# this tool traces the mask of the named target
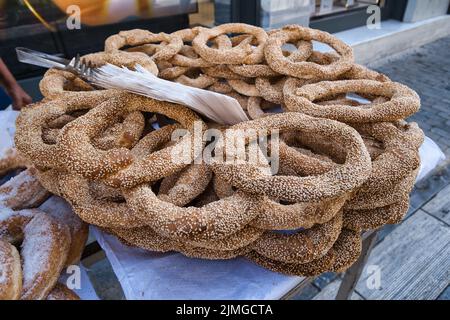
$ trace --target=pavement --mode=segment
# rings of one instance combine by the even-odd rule
[[[450,274],[448,264],[443,264],[433,267],[433,261],[437,261],[443,254],[446,260],[450,260],[450,199],[450,172],[450,37],[446,37],[415,49],[406,51],[398,55],[380,60],[370,67],[389,76],[394,81],[400,82],[415,90],[421,98],[421,110],[407,120],[417,122],[427,136],[434,140],[446,155],[447,159],[426,179],[417,184],[411,195],[411,205],[407,216],[401,224],[387,226],[381,230],[378,242],[371,255],[367,264],[370,267],[376,260],[385,274],[394,267],[398,276],[390,279],[382,289],[370,291],[365,283],[366,267],[351,299],[409,299],[446,300],[450,299]],[[327,273],[316,279],[294,299],[334,299],[343,275]],[[416,244],[415,253],[422,257],[428,254],[436,253],[436,257],[430,258],[419,265],[412,256],[399,260],[398,256]],[[422,229],[425,224],[430,225],[430,230],[420,239],[409,239],[416,228]],[[409,238],[407,246],[396,252],[396,242],[400,242]],[[440,237],[431,243],[426,242],[436,234]],[[383,252],[392,252],[389,256],[383,255]],[[420,277],[420,282],[414,281]],[[404,279],[409,276],[408,281]]]

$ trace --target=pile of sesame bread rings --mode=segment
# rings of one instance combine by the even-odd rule
[[[83,56],[81,60],[95,67],[108,63],[132,69],[137,64],[164,79],[234,97],[251,120],[227,127],[212,122],[184,106],[136,95],[118,90],[101,90],[68,72],[52,69],[47,72],[40,84],[43,100],[24,109],[18,118],[15,142],[18,151],[33,167],[40,182],[47,190],[66,199],[82,220],[116,236],[127,245],[160,252],[176,251],[190,257],[209,259],[229,259],[241,256],[273,271],[291,275],[314,276],[328,271],[342,272],[352,265],[360,255],[362,232],[399,222],[408,210],[409,198],[420,164],[418,149],[423,141],[423,133],[416,123],[404,121],[421,107],[419,96],[407,86],[392,81],[386,76],[355,63],[351,47],[325,32],[292,24],[270,32],[247,24],[231,23],[208,29],[201,27],[181,30],[170,34],[138,30],[122,31],[106,39],[104,51]],[[173,150],[181,144],[192,145],[194,123],[200,124],[202,132],[212,127],[221,130],[279,130],[279,170],[274,172],[250,162],[192,163],[172,161]],[[331,47],[330,52],[323,53],[313,49],[313,41]],[[181,127],[187,134],[176,141],[171,140],[173,132]]]

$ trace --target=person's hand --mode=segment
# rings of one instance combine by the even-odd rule
[[[15,85],[8,89],[7,88],[8,95],[11,97],[12,101],[12,106],[14,110],[19,110],[21,109],[28,104],[32,103],[32,99],[19,85]]]

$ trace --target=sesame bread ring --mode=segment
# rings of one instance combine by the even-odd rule
[[[112,52],[101,52],[84,55],[81,59],[85,64],[95,67],[99,67],[104,65],[108,63],[119,67],[124,66],[130,69],[134,69],[137,64],[141,65],[145,69],[156,76],[158,73],[158,69],[155,63],[149,56],[144,53],[140,52],[135,52],[116,51]]]
[[[387,76],[378,72],[371,70],[364,66],[356,63],[353,63],[351,68],[346,72],[338,76],[336,80],[346,80],[365,79],[383,82],[391,81]],[[308,59],[308,61],[323,65],[331,64],[339,59],[339,56],[333,53],[328,52],[324,53],[316,51],[313,51],[311,55]],[[328,80],[333,80],[332,78]]]
[[[372,172],[368,178],[356,192],[346,205],[347,208],[360,209],[366,208],[367,197],[375,196],[381,197],[388,194],[397,186],[403,182],[404,191],[410,192],[411,186],[411,182],[414,183],[415,171],[420,167],[420,158],[418,153],[418,149],[423,140],[423,133],[416,123],[387,123],[367,124],[356,126],[359,132],[374,138],[383,143],[384,148],[383,152],[372,162]]]
[[[216,82],[217,82],[217,79],[208,75],[202,73],[198,74],[193,73],[192,76],[186,73],[182,75],[181,75],[174,80],[174,81],[182,84],[185,85],[202,89],[206,88],[212,85]]]
[[[290,25],[282,28],[280,32],[276,32],[270,35],[264,50],[265,57],[268,64],[272,69],[282,74],[305,79],[314,79],[333,78],[349,70],[353,63],[353,53],[352,48],[340,40],[328,33],[323,31],[303,27],[296,25]],[[322,65],[312,62],[306,61],[307,57],[302,61],[293,61],[284,56],[282,49],[283,45],[289,42],[295,42],[301,40],[312,41],[316,41],[324,43],[328,45],[335,50],[340,56],[338,60],[326,65]]]
[[[21,259],[19,253],[15,247],[8,242],[1,240],[0,241],[0,300],[17,300],[20,298],[22,287],[22,274]]]
[[[329,221],[338,214],[349,197],[348,193],[342,196],[318,202],[301,202],[290,204],[283,204],[267,197],[263,199],[261,205],[256,209],[258,212],[258,217],[251,222],[252,226],[265,230],[292,230],[302,228],[310,228],[317,224],[322,224]],[[280,140],[280,171],[284,171],[285,167],[295,167],[294,173],[296,175],[296,171],[301,171],[307,174],[319,174],[328,171],[329,167],[324,170],[310,170],[305,163],[310,162],[312,157],[304,156],[299,164],[283,163],[282,159],[284,158]],[[213,185],[215,192],[219,198],[229,197],[236,191],[231,185],[214,176],[213,181]]]
[[[261,97],[270,102],[277,104],[284,104],[284,100],[283,91],[284,85],[288,77],[278,77],[270,78],[258,77],[255,81],[255,85]]]
[[[137,111],[134,111],[125,116],[124,119],[108,128],[94,138],[92,140],[93,145],[97,148],[104,150],[123,147],[129,149],[133,147],[140,138],[144,130],[145,124],[145,119],[141,112]],[[58,118],[49,122],[42,130],[42,138],[45,144],[57,144],[59,138],[62,131],[61,130],[65,125],[77,118],[70,115],[63,115]]]
[[[209,87],[207,89],[215,92],[225,94],[230,93],[234,91],[232,87],[226,81],[222,81],[218,80]]]
[[[117,34],[113,35],[106,39],[105,44],[105,52],[110,53],[115,53],[125,46],[138,46],[146,44],[165,42],[166,44],[159,47],[159,49],[151,58],[154,60],[168,60],[180,51],[183,44],[182,39],[178,36],[171,35],[164,33],[160,33],[156,34],[146,30],[138,29],[132,29],[134,30],[121,31]]]
[[[252,250],[248,247],[232,250],[221,250],[198,247],[193,246],[183,242],[170,240],[169,238],[162,237],[156,233],[152,233],[151,229],[147,228],[136,228],[138,229],[128,230],[124,229],[118,230],[116,229],[107,231],[118,237],[126,245],[140,248],[151,251],[163,252],[174,251],[178,252],[188,257],[195,258],[216,260],[219,259],[232,259],[246,254]]]
[[[259,254],[273,260],[288,263],[306,263],[318,259],[327,253],[337,239],[341,231],[342,225],[342,214],[339,214],[329,221],[323,224],[319,224],[311,228],[298,231],[292,234],[282,234],[270,231],[264,233],[253,245],[253,250]]]
[[[165,68],[161,68],[158,64],[159,72],[158,77],[159,77],[166,80],[173,80],[183,75],[191,69],[192,68],[186,67],[172,66]]]
[[[181,207],[186,205],[196,198],[205,190],[212,178],[212,171],[209,166],[202,164],[192,164],[181,172],[176,174],[173,183],[164,190],[160,187],[158,198],[164,201],[169,202]]]
[[[85,96],[81,99],[75,96],[65,97],[61,97],[57,99],[45,101],[31,105],[21,111],[17,119],[16,124],[15,144],[17,148],[25,158],[32,160],[33,165],[42,168],[63,168],[60,158],[56,156],[60,149],[58,144],[48,144],[43,141],[42,137],[44,128],[48,126],[48,123],[74,111],[90,109],[107,100],[110,96],[111,92],[98,91],[89,96]]]
[[[237,92],[245,96],[253,97],[257,97],[261,95],[260,94],[254,83],[248,80],[247,81],[241,80],[233,80],[229,79],[231,80],[227,80],[228,84]]]
[[[360,210],[346,209],[344,211],[344,227],[353,230],[358,232],[366,230],[376,229],[387,224],[395,224],[401,221],[408,211],[409,207],[409,196],[407,193],[399,202],[382,207],[378,207],[373,209],[364,209]]]
[[[264,64],[244,64],[242,65],[228,65],[228,68],[233,72],[241,76],[246,77],[252,78],[261,77],[272,77],[281,75],[277,72],[271,69],[268,65]]]
[[[181,50],[170,59],[170,63],[176,66],[187,67],[195,67],[199,68],[204,67],[210,67],[215,64],[208,62],[198,55],[195,51],[191,46],[183,46]],[[198,34],[202,28],[196,27],[197,28],[179,30],[171,34],[171,35],[180,37],[183,42],[191,42]]]
[[[241,65],[228,65],[229,69],[239,75],[246,77],[254,78],[259,77],[269,77],[280,76],[281,74],[275,71],[269,66],[266,64],[243,64]],[[312,43],[309,41],[300,41],[297,45],[297,50],[293,52],[287,51],[284,55],[289,59],[293,61],[303,61],[311,55],[312,51]]]
[[[139,227],[148,223],[138,218],[128,205],[122,201],[122,195],[118,189],[120,198],[115,199],[114,193],[112,199],[103,193],[101,198],[96,196],[92,191],[92,185],[85,179],[77,175],[61,174],[59,179],[60,191],[71,204],[74,210],[80,218],[89,223],[108,228],[128,228]],[[209,182],[211,175],[210,169],[202,165],[192,165],[183,170],[172,185],[168,186],[165,193],[159,193],[158,198],[175,203],[178,205],[185,205],[191,201],[206,188]],[[180,126],[172,125],[163,127],[159,130],[153,131],[146,135],[131,151],[135,157],[144,157],[150,154],[159,147],[165,145],[169,142],[171,133]],[[103,186],[102,191],[106,190],[107,186]]]
[[[181,241],[174,239],[170,239],[163,237],[149,227],[145,226],[131,229],[120,228],[110,229],[106,230],[121,239],[126,241],[128,245],[136,246],[147,250],[156,251],[178,251],[183,253],[190,249],[205,250],[205,252],[215,251],[224,253],[226,251],[228,256],[233,257],[238,256],[243,250],[250,251],[253,244],[261,235],[264,231],[249,226],[223,239],[203,241]],[[157,245],[162,243],[164,245]]]
[[[361,237],[359,233],[347,229],[343,229],[337,240],[329,251],[323,256],[310,262],[302,264],[290,263],[285,263],[268,258],[253,251],[246,255],[247,258],[257,264],[272,271],[290,275],[301,276],[316,276],[322,273],[331,271],[336,272],[340,272],[344,271],[354,263],[358,258],[362,250]]]
[[[69,123],[62,129],[56,145],[46,145],[46,149],[55,148],[58,159],[55,164],[47,166],[57,169],[61,169],[76,173],[83,174],[87,177],[94,178],[98,178],[104,176],[109,173],[116,172],[132,163],[132,158],[127,148],[117,148],[105,151],[96,148],[91,144],[91,140],[118,121],[123,114],[124,110],[121,100],[117,95],[104,102],[84,115],[76,119]],[[46,111],[49,109],[47,104]]]
[[[57,283],[53,289],[49,294],[46,299],[47,300],[80,300],[80,298],[76,293],[69,289],[66,285],[59,283]]]
[[[253,221],[251,225],[258,228],[269,230],[291,230],[301,228],[310,228],[317,224],[322,224],[328,222],[339,213],[348,197],[346,195],[337,198],[318,202],[301,202],[290,204],[282,204],[276,201],[266,198],[258,209],[258,218]]]
[[[117,227],[130,228],[142,226],[143,224],[134,214],[130,207],[122,201],[113,201],[106,197],[96,198],[91,191],[91,187],[88,180],[79,175],[59,173],[55,173],[57,178],[59,192],[71,205],[77,215],[84,221],[88,223],[107,228]],[[152,131],[139,141],[137,145],[131,150],[131,154],[137,158],[143,158],[149,155],[159,147],[167,144],[173,131],[180,127],[176,125],[163,126],[160,130]]]
[[[123,121],[116,124],[107,129],[102,133],[98,136],[93,139],[93,144],[98,148],[105,150],[122,147],[125,148],[130,149],[135,146],[140,139],[143,133],[145,125],[145,120],[143,114],[139,111],[133,111],[128,114],[124,117]]]
[[[190,143],[193,138],[194,122],[198,123],[203,131],[207,128],[196,114],[188,108],[171,103],[155,100],[140,96],[126,94],[122,96],[114,97],[94,109],[90,110],[87,114],[73,121],[64,127],[59,142],[61,159],[66,160],[66,169],[71,172],[80,174],[87,178],[94,179],[105,178],[105,183],[114,187],[132,187],[138,184],[157,180],[176,172],[187,166],[187,163],[170,161],[172,157],[172,150],[180,144]],[[118,121],[123,114],[135,110],[163,114],[179,122],[190,133],[181,138],[176,145],[162,149],[143,158],[137,158],[128,150],[124,148],[105,151],[97,149],[91,144],[90,139],[94,137],[100,132]]]
[[[327,198],[333,198],[344,194],[358,187],[363,183],[370,173],[371,168],[370,157],[359,134],[354,129],[338,122],[314,118],[298,113],[288,112],[241,123],[230,127],[231,130],[242,131],[247,129],[286,130],[297,130],[304,134],[314,134],[323,139],[337,143],[344,146],[345,162],[322,174],[304,177],[280,176],[269,176],[250,163],[238,164],[228,162],[213,165],[214,173],[227,182],[246,192],[263,194],[276,199],[297,202],[306,202],[323,200]]]
[[[413,187],[418,173],[418,169],[411,172],[408,176],[395,185],[388,187],[384,189],[380,188],[371,192],[367,189],[363,189],[363,192],[356,191],[356,195],[354,196],[346,203],[345,208],[349,210],[358,210],[371,209],[388,206],[388,205],[400,202],[404,197],[410,193]]]
[[[61,194],[70,204],[74,211],[84,222],[101,227],[115,227],[130,228],[142,226],[144,223],[138,218],[130,207],[124,202],[118,202],[107,199],[97,199],[91,192],[88,180],[78,175],[70,174],[60,174],[59,187]]]
[[[407,117],[418,111],[420,106],[420,98],[413,90],[404,85],[394,82],[382,82],[370,80],[355,80],[323,81],[318,83],[303,85],[302,81],[291,78],[286,81],[283,91],[287,110],[301,112],[312,116],[332,119],[348,123],[361,123],[391,121],[399,120]],[[315,101],[320,100],[324,100],[328,97],[338,94],[348,93],[349,92],[365,94],[387,97],[390,100],[382,103],[373,104],[368,107],[364,105],[356,106],[338,105],[318,105]]]
[[[268,38],[267,33],[261,28],[240,23],[228,23],[209,29],[202,29],[194,39],[192,45],[195,51],[205,60],[212,63],[221,64],[225,61],[229,64],[256,64],[262,62],[264,58],[264,47]],[[227,33],[243,33],[252,35],[256,38],[257,44],[256,48],[245,40],[241,42],[236,46],[229,49],[216,49],[208,47],[207,42],[211,39]]]
[[[207,75],[213,77],[217,78],[221,78],[229,80],[243,80],[247,78],[245,77],[244,77],[232,71],[231,70],[228,65],[222,64],[218,64],[220,65],[215,65],[211,67],[207,67],[201,68],[202,72]]]
[[[322,157],[312,152],[307,152],[304,150],[299,148],[291,147],[281,140],[279,143],[279,158],[281,168],[288,168],[292,169],[295,174],[303,176],[308,175],[322,174],[332,169],[336,165],[330,158],[326,157]],[[292,134],[296,134],[293,131]],[[291,132],[287,132],[288,134]]]
[[[133,209],[140,220],[145,221],[147,225],[160,235],[167,238],[180,240],[183,239],[194,241],[209,240],[207,241],[222,239],[235,233],[242,229],[252,220],[256,217],[256,211],[252,210],[258,203],[261,197],[240,192],[235,193],[233,196],[210,203],[205,206],[200,208],[192,207],[183,208],[161,200],[155,195],[151,189],[144,185],[141,185],[131,189],[123,191],[127,204]]]
[[[193,242],[181,242],[167,239],[154,232],[151,228],[145,227],[133,229],[119,229],[109,230],[128,244],[153,251],[177,251],[192,257],[211,259],[228,259],[240,256],[252,250],[259,251],[261,255],[271,257],[280,261],[295,261],[295,263],[305,263],[320,258],[329,251],[338,237],[341,230],[342,222],[342,215],[338,215],[335,219],[322,226],[317,226],[312,229],[298,232],[291,235],[282,235],[271,232],[264,233],[261,238],[254,238],[262,233],[257,233],[253,237],[251,232],[245,232],[248,228],[242,230],[237,236],[233,235],[228,238],[214,241],[210,241],[200,244]],[[241,236],[247,237],[250,236],[247,240]]]
[[[60,96],[75,94],[76,95],[82,96],[85,94],[89,94],[94,88],[86,82],[81,79],[74,74],[70,72],[57,69],[49,69],[45,74],[39,84],[40,91],[44,97],[50,99],[54,99]]]

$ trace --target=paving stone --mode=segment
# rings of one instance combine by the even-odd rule
[[[440,295],[438,298],[438,300],[450,300],[450,286],[448,286]]]
[[[290,300],[310,300],[316,296],[319,293],[319,289],[316,287],[311,283],[309,283],[297,294],[290,298]]]
[[[382,265],[384,269],[392,269],[386,275],[391,278],[380,291],[372,292],[364,287],[365,275],[360,280],[356,292],[369,299],[375,299],[386,298],[390,299],[403,298],[435,299],[450,300],[450,288],[448,284],[448,273],[439,273],[440,265],[435,263],[435,271],[428,270],[432,264],[429,260],[422,264],[418,263],[420,257],[433,251],[442,244],[442,252],[448,252],[448,248],[441,242],[426,246],[428,251],[420,250],[423,246],[417,245],[414,252],[404,253],[415,241],[410,241],[396,254],[385,254],[399,247],[402,239],[410,238],[417,235],[418,231],[414,232],[414,226],[418,230],[429,224],[435,227],[440,232],[448,232],[449,214],[449,204],[450,190],[448,186],[450,182],[450,168],[447,164],[434,174],[416,185],[411,195],[411,202],[409,211],[401,224],[384,226],[379,232],[377,244],[369,259],[369,263],[375,262]],[[378,63],[375,69],[387,75],[394,81],[401,82],[417,91],[421,98],[421,107],[420,111],[406,120],[417,122],[424,132],[439,145],[448,158],[450,157],[450,80],[448,75],[450,71],[450,36],[418,48],[417,51]],[[339,278],[325,286],[327,278],[320,277],[312,283],[322,290],[314,299],[326,298],[332,299],[337,289]],[[414,239],[418,243],[422,241],[434,243],[427,238],[435,235],[424,236]],[[405,275],[396,271],[396,268],[408,269]],[[408,276],[416,269],[420,269],[414,277]],[[442,258],[438,252],[432,261]],[[415,281],[416,277],[424,277],[423,281]],[[386,245],[385,237],[392,243]],[[395,241],[390,241],[391,237],[397,238]],[[415,254],[420,256],[411,259]],[[393,277],[394,271],[398,274]],[[445,259],[439,263],[445,263]],[[403,255],[402,259],[398,258]]]
[[[422,104],[420,112],[409,119],[418,122],[424,131],[430,138],[435,139],[437,143],[444,151],[446,155],[450,157],[450,81],[448,75],[450,71],[450,67],[448,61],[450,61],[450,37],[445,37],[422,47],[413,52],[391,59],[384,64],[378,63],[376,69],[390,77],[391,79],[405,84],[416,90],[421,97]]]
[[[122,289],[116,276],[112,269],[108,259],[102,259],[88,268],[87,272],[90,279],[98,296],[102,300],[124,300],[125,298]]]

